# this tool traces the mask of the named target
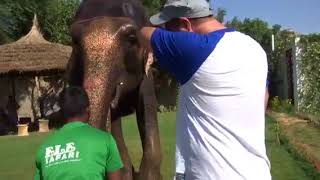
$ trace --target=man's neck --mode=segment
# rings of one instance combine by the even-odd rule
[[[87,123],[88,122],[86,117],[82,116],[77,116],[79,117],[75,117],[66,119],[66,123],[79,122]]]
[[[196,29],[197,33],[203,34],[207,34],[218,30],[224,29],[226,28],[223,24],[216,20],[216,19],[213,18],[209,21],[207,21],[200,24],[198,24]]]

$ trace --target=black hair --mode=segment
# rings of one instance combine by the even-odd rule
[[[89,106],[89,99],[87,94],[85,90],[81,87],[73,86],[69,86],[71,87],[67,87],[60,93],[59,98],[59,104],[64,120],[71,118],[72,118],[83,115],[86,113],[87,109]]]

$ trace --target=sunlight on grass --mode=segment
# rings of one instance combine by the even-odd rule
[[[22,137],[10,136],[0,137],[0,180],[29,180],[33,179],[35,154],[40,144],[47,136],[47,134],[39,133],[31,133],[30,137]],[[305,180],[309,179],[301,168],[291,155],[291,154],[286,151],[286,148],[277,144],[274,125],[274,121],[267,119],[266,133],[266,140],[268,148],[268,155],[271,161],[273,180]],[[163,180],[171,180],[174,172],[175,133],[175,113],[163,113],[158,115],[161,139],[162,157],[162,172]],[[128,117],[124,118],[123,126],[123,130],[127,145],[129,149],[132,160],[137,170],[141,159],[141,144],[134,115]]]
[[[267,153],[272,165],[271,170],[273,178],[273,180],[304,180],[311,179],[306,176],[306,175],[304,171],[298,165],[298,164],[284,146],[282,146],[277,143],[276,134],[276,122],[273,120],[267,117],[266,122],[267,120],[266,127],[266,133]]]

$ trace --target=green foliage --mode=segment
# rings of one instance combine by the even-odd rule
[[[17,1],[13,0],[3,0],[0,5],[0,17],[1,15],[0,24],[0,29],[2,29],[5,34],[13,40],[16,40],[22,36],[28,33],[32,24],[32,20],[33,18],[34,12],[37,12],[40,7],[45,0],[21,0]]]
[[[230,27],[237,29],[237,30],[246,34],[250,36],[254,39],[259,42],[266,52],[270,52],[271,48],[271,41],[272,29],[270,29],[268,23],[262,20],[257,18],[253,19],[246,18],[242,21],[240,20],[236,17],[235,16],[232,20],[227,22],[225,26]]]
[[[271,109],[279,112],[281,109],[281,102],[279,97],[277,96],[276,96],[269,101],[269,106]]]
[[[282,100],[277,96],[273,97],[269,102],[269,107],[273,110],[278,112],[282,112],[290,114],[294,113],[294,107],[291,99]]]
[[[163,105],[161,105],[158,107],[158,111],[161,113],[169,112],[173,112],[177,111],[177,106],[169,106],[167,107]]]
[[[302,38],[301,43],[302,52],[301,53],[301,62],[300,64],[301,74],[299,75],[301,80],[301,86],[302,86],[299,90],[298,95],[301,100],[299,106],[299,110],[305,113],[318,116],[320,115],[320,35],[309,35],[311,36],[306,36]]]
[[[67,44],[70,43],[69,28],[72,19],[77,7],[79,6],[80,0],[21,0],[17,1],[11,0],[4,0],[4,2],[0,4],[0,40],[5,38],[7,39],[16,40],[25,35],[29,32],[31,27],[34,14],[37,14],[39,22],[46,38],[50,41]]]
[[[223,23],[224,21],[224,19],[227,13],[225,9],[221,8],[218,8],[216,14],[215,13],[215,17],[219,22]]]
[[[7,30],[7,24],[5,16],[7,16],[9,13],[8,9],[7,9],[2,5],[0,5],[0,45],[6,43],[10,41],[9,35],[8,34],[6,30]]]
[[[248,35],[257,41],[263,48],[266,52],[268,57],[269,69],[269,71],[271,75],[272,76],[276,70],[276,67],[280,58],[278,57],[281,55],[284,48],[281,48],[286,41],[286,36],[282,37],[283,35],[281,30],[281,26],[277,24],[271,27],[270,28],[268,23],[258,18],[253,19],[245,18],[242,22],[238,17],[234,17],[232,20],[227,22],[226,25],[228,27],[234,28],[239,31],[243,33]],[[276,48],[280,50],[278,51],[272,52],[272,44],[271,40],[272,34],[274,34],[277,41]],[[284,40],[284,42],[281,41]]]
[[[312,33],[314,34],[302,35],[301,38],[300,42],[303,46],[303,44],[305,45],[316,42],[320,42],[320,33]]]
[[[144,6],[147,7],[149,15],[153,15],[159,12],[161,8],[165,2],[165,0],[144,0],[142,1]]]
[[[54,42],[66,44],[70,44],[71,42],[71,38],[69,34],[70,30],[70,26],[71,26],[74,15],[80,4],[80,0],[50,0],[46,5],[44,9],[43,19],[42,23],[43,25],[43,29],[49,41]]]
[[[253,19],[245,18],[244,20],[240,20],[238,17],[234,17],[232,20],[227,22],[225,26],[234,28],[241,32],[250,36],[258,42],[261,43],[260,44],[266,52],[268,57],[269,72],[271,77],[276,77],[279,70],[279,63],[283,58],[286,49],[292,45],[294,41],[294,37],[296,37],[295,33],[289,30],[283,30],[280,24],[276,24],[271,27],[268,23],[258,18]],[[276,50],[272,51],[272,44],[271,38],[274,34],[275,44],[275,49]]]
[[[3,44],[4,44],[10,41],[10,39],[7,34],[3,29],[0,29],[0,45]]]
[[[287,30],[280,30],[278,26],[274,26],[272,32],[273,30],[275,41],[275,50],[272,52],[270,52],[269,61],[269,67],[272,71],[273,72],[277,71],[279,66],[280,60],[282,60],[284,58],[285,50],[286,50],[292,46],[295,39],[296,35],[295,33]]]
[[[287,99],[283,101],[282,104],[283,110],[284,112],[289,113],[289,114],[294,112],[294,107],[291,99]]]

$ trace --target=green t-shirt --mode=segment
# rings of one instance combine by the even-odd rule
[[[111,134],[105,132],[97,129],[87,124],[80,122],[73,122],[65,125],[59,130],[49,137],[40,148],[37,154],[36,161],[36,169],[35,180],[100,180],[105,179],[107,173],[116,171],[123,167],[123,165],[114,139]]]

